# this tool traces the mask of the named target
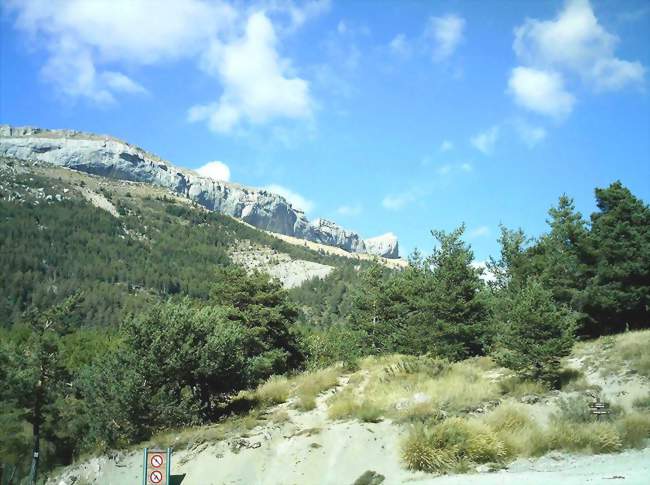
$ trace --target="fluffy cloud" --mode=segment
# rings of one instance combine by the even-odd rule
[[[275,184],[271,184],[263,188],[266,190],[280,195],[290,202],[293,207],[301,210],[308,214],[314,209],[314,203],[298,193],[281,185]]]
[[[562,75],[556,72],[524,67],[517,67],[512,70],[508,84],[508,89],[518,105],[535,112],[557,118],[563,118],[571,112],[575,103],[575,97],[565,89]]]
[[[312,103],[309,92],[309,85],[306,80],[287,74],[292,69],[288,60],[280,58],[276,50],[277,39],[272,23],[263,12],[256,12],[248,18],[244,35],[230,42],[224,42],[213,40],[207,52],[202,56],[202,69],[219,79],[223,88],[223,93],[216,103],[195,106],[190,109],[188,116],[190,121],[206,120],[210,128],[217,132],[228,133],[243,122],[254,124],[261,124],[275,118],[310,118],[312,111]]]
[[[72,98],[82,98],[103,104],[115,101],[117,95],[146,93],[146,89],[123,70],[126,66],[134,73],[140,66],[164,64],[181,59],[190,59],[221,82],[217,101],[191,108],[188,115],[191,120],[205,120],[213,130],[226,133],[243,124],[262,124],[278,119],[304,119],[311,115],[313,102],[310,95],[308,82],[295,74],[290,61],[279,54],[279,40],[269,14],[285,33],[291,32],[311,18],[321,14],[329,8],[329,0],[311,0],[298,5],[290,0],[260,0],[259,10],[223,0],[194,0],[172,1],[146,0],[62,0],[55,2],[47,0],[6,0],[7,11],[14,15],[16,28],[27,34],[34,44],[48,51],[42,71],[44,78],[55,86],[58,92]]]
[[[226,181],[230,181],[230,170],[228,166],[224,163],[219,161],[212,161],[196,169],[196,172],[204,176],[209,177],[215,180]]]
[[[498,139],[499,138],[500,130],[499,126],[494,126],[484,131],[479,133],[470,139],[473,146],[483,153],[487,155],[491,154]]]
[[[433,60],[437,62],[445,60],[453,54],[463,37],[463,33],[465,22],[463,18],[456,15],[448,15],[441,17],[430,17],[425,34],[426,38],[430,38],[434,41],[433,52]]]
[[[225,3],[200,0],[188,0],[181,2],[160,2],[156,0],[122,0],[104,1],[66,0],[54,2],[43,0],[9,0],[7,9],[16,13],[16,27],[28,34],[33,41],[48,50],[48,59],[43,69],[44,78],[54,83],[61,93],[74,97],[83,97],[102,103],[114,101],[114,94],[122,92],[131,93],[143,92],[144,88],[123,73],[102,70],[98,65],[122,62],[132,65],[152,64],[195,54],[208,39],[231,24],[237,12]],[[151,20],[155,11],[155,21]]]
[[[563,9],[554,20],[542,21],[528,18],[524,24],[515,29],[515,39],[513,47],[518,57],[525,63],[542,68],[562,69],[576,73],[596,90],[600,91],[621,89],[627,85],[643,83],[645,69],[640,63],[623,60],[616,57],[614,52],[619,40],[617,36],[606,31],[598,21],[588,0],[569,0]]]

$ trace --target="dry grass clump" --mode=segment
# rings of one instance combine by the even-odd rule
[[[308,411],[314,409],[316,405],[316,397],[321,393],[337,385],[339,376],[341,371],[341,367],[331,367],[325,369],[301,374],[296,380],[296,388],[295,392],[297,399],[295,406],[302,411]]]
[[[391,415],[394,422],[401,423],[410,423],[423,422],[440,421],[445,418],[445,413],[436,407],[434,403],[430,401],[418,402],[412,403],[395,410]]]
[[[352,389],[349,387],[331,397],[328,401],[328,418],[335,420],[353,418],[357,412],[358,406],[355,396]]]
[[[628,332],[614,336],[605,336],[591,342],[584,342],[577,344],[574,350],[574,354],[582,358],[584,364],[593,369],[598,369],[603,377],[613,374],[618,374],[628,368],[634,372],[646,377],[650,377],[650,355],[647,351],[650,346],[650,330]]]
[[[509,376],[499,380],[499,388],[502,394],[518,398],[528,395],[543,395],[549,391],[548,387],[544,384],[538,381],[535,381],[522,379],[516,376]]]
[[[515,431],[524,428],[533,426],[534,422],[523,405],[511,403],[505,403],[496,408],[485,417],[485,421],[490,427],[496,431]]]
[[[271,376],[266,382],[258,386],[255,392],[255,397],[262,403],[268,405],[280,404],[281,403],[286,402],[290,394],[291,386],[288,380],[285,376]]]
[[[520,456],[539,456],[548,451],[549,447],[544,433],[540,427],[529,414],[526,406],[519,404],[509,402],[501,405],[495,409],[484,418],[484,422],[492,429],[505,444],[510,454]]]
[[[622,441],[625,447],[642,448],[646,445],[647,440],[650,439],[650,415],[647,414],[635,413],[623,417],[616,422],[616,425]]]
[[[381,421],[383,413],[383,410],[372,401],[365,398],[358,406],[354,414],[360,421],[374,423]]]
[[[402,444],[402,459],[408,469],[436,473],[446,473],[461,467],[468,468],[468,464],[481,463],[503,463],[508,457],[508,451],[505,443],[486,425],[475,420],[469,420],[461,418],[451,418],[433,426],[417,425],[413,427]]]
[[[650,347],[650,330],[638,331],[640,332],[627,333],[619,336],[613,350],[618,357],[628,363],[629,367],[641,375],[646,377],[650,377],[650,354],[648,350]]]
[[[552,424],[548,430],[547,437],[550,449],[558,449],[567,451],[601,453],[611,453],[620,451],[623,447],[623,442],[620,434],[614,424],[609,422],[593,422],[587,424],[563,421],[559,421]]]
[[[633,407],[638,410],[645,411],[650,411],[650,394],[648,394],[648,395],[636,398],[633,403]]]
[[[374,401],[368,398],[364,398],[358,399],[351,387],[346,389],[332,396],[328,401],[328,417],[333,420],[348,419],[356,418],[364,422],[379,422],[384,414],[383,409],[377,405]]]
[[[271,413],[267,418],[274,424],[283,424],[290,421],[290,417],[287,411],[283,409],[277,409]]]

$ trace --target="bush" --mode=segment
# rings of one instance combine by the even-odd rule
[[[496,339],[494,358],[497,363],[518,373],[521,377],[544,381],[553,384],[558,383],[560,371],[560,359],[569,354],[573,346],[576,321],[575,315],[564,308],[555,305],[552,293],[543,287],[541,283],[532,279],[523,288],[509,296],[504,296],[504,301],[497,314],[499,332]]]

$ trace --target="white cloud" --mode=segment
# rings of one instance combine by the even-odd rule
[[[498,139],[499,138],[500,130],[499,126],[496,125],[484,131],[479,133],[470,139],[472,144],[476,148],[483,153],[487,155],[491,154]]]
[[[262,3],[262,10],[275,10],[281,13],[288,13],[290,19],[289,32],[300,28],[306,22],[312,18],[319,16],[329,11],[331,4],[331,0],[314,0],[303,2],[298,6],[290,0],[272,0],[267,3]]]
[[[449,140],[445,140],[441,143],[440,147],[440,151],[442,152],[446,152],[452,150],[454,147],[454,143]]]
[[[479,226],[472,230],[468,233],[468,237],[472,239],[480,237],[484,237],[489,235],[490,234],[490,230],[488,226]]]
[[[470,172],[473,170],[473,166],[469,163],[463,163],[460,165],[460,169],[465,172]]]
[[[359,203],[354,205],[343,205],[337,208],[337,214],[344,216],[355,216],[359,215],[363,212],[363,208]]]
[[[514,128],[522,141],[531,148],[542,142],[546,138],[547,134],[546,130],[542,127],[533,125],[521,119],[518,119],[513,121]]]
[[[641,63],[623,60],[615,56],[615,49],[620,40],[617,36],[608,32],[598,21],[588,0],[568,0],[563,9],[555,19],[544,21],[533,19],[527,19],[524,24],[516,28],[513,47],[519,59],[530,66],[540,69],[561,69],[577,74],[597,91],[618,90],[628,85],[643,84],[645,69]]]
[[[433,54],[433,60],[437,62],[445,60],[452,55],[460,43],[463,37],[463,32],[465,24],[465,20],[461,17],[452,14],[441,17],[430,17],[425,33],[425,37],[434,39]]]
[[[121,72],[103,70],[99,65],[123,62],[133,66],[151,64],[196,54],[210,37],[230,25],[236,15],[236,11],[224,3],[195,0],[161,2],[156,0],[120,0],[106,1],[64,0],[55,2],[42,0],[8,0],[8,10],[16,13],[15,27],[28,34],[35,44],[48,50],[48,58],[42,72],[44,77],[55,85],[60,92],[68,96],[86,98],[99,103],[112,102],[116,93],[142,93],[144,88]]]
[[[16,28],[29,36],[34,45],[45,50],[47,55],[42,71],[44,78],[55,86],[58,92],[72,98],[83,98],[102,104],[114,102],[118,94],[140,94],[148,92],[133,76],[141,66],[166,64],[186,58],[220,81],[218,101],[190,108],[188,116],[191,121],[206,120],[213,130],[228,133],[243,124],[258,125],[280,119],[305,119],[311,117],[313,105],[308,82],[297,75],[290,60],[279,55],[280,42],[276,30],[287,33],[299,27],[309,19],[329,10],[330,0],[312,0],[298,4],[290,0],[261,0],[251,7],[229,0],[186,0],[180,1],[134,0],[7,0],[7,10],[14,16]]]
[[[391,52],[399,57],[406,58],[411,55],[411,46],[404,33],[400,33],[393,38],[389,44],[389,48]]]
[[[285,198],[293,207],[301,210],[308,214],[314,209],[314,203],[298,193],[281,185],[275,184],[270,184],[263,188],[266,190],[278,194]]]
[[[312,115],[312,102],[307,81],[290,74],[291,68],[289,61],[279,57],[276,48],[277,39],[272,23],[263,12],[256,12],[248,18],[244,35],[230,42],[222,42],[214,39],[209,48],[202,58],[202,68],[219,79],[223,87],[223,92],[218,102],[206,105],[196,105],[189,110],[188,117],[190,121],[206,120],[210,128],[217,132],[228,133],[243,123],[260,124],[276,118],[306,119]]]
[[[512,70],[509,82],[509,91],[514,98],[516,103],[529,110],[558,119],[566,117],[573,109],[575,102],[575,97],[565,89],[562,75],[553,71],[548,71],[525,67],[517,67]]]
[[[230,170],[228,166],[224,163],[219,161],[212,161],[196,169],[196,172],[204,176],[209,177],[215,180],[224,181],[230,181]]]
[[[385,209],[396,211],[401,209],[414,202],[417,198],[417,194],[413,190],[409,190],[398,194],[394,194],[388,195],[382,200],[382,205]]]

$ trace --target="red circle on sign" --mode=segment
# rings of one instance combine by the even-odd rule
[[[162,481],[163,477],[162,473],[160,471],[154,470],[150,475],[150,479],[152,483],[159,483]]]
[[[154,467],[160,467],[163,463],[163,457],[160,455],[153,455],[151,458],[151,465]]]

